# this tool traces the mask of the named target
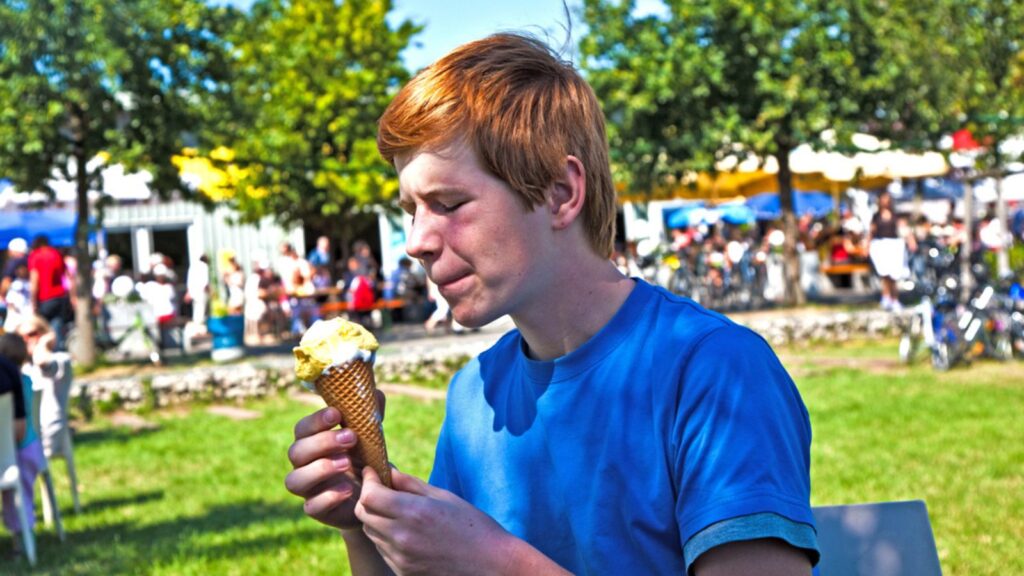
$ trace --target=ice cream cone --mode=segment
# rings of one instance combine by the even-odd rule
[[[315,381],[316,390],[328,405],[339,410],[342,416],[344,426],[353,430],[357,436],[358,442],[353,451],[355,456],[368,466],[373,468],[386,486],[391,487],[391,477],[388,457],[383,433],[381,413],[376,401],[375,378],[371,363],[357,359],[338,365],[332,365],[326,368]]]

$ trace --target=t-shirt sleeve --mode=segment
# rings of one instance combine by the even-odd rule
[[[814,526],[810,505],[809,455],[811,432],[808,414],[797,389],[774,353],[763,339],[748,329],[730,324],[714,330],[699,342],[684,361],[680,385],[680,400],[674,424],[673,472],[678,489],[676,512],[684,552],[694,536],[710,526],[730,519],[759,514],[770,513],[792,522]],[[716,545],[732,541],[779,536],[766,532],[762,536],[748,530],[736,532]],[[816,561],[817,550],[810,550],[809,557]],[[794,546],[804,548],[806,543],[790,542]],[[686,557],[687,566],[696,558]]]
[[[805,551],[812,563],[817,563],[819,556],[816,540],[816,532],[812,526],[801,522],[796,522],[772,513],[761,513],[724,520],[705,528],[689,539],[684,548],[684,556],[686,564],[686,573],[691,574],[693,562],[705,552],[717,546],[732,542],[769,538],[782,540],[795,547]]]

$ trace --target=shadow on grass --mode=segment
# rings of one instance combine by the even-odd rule
[[[137,428],[133,428],[126,426],[116,426],[85,430],[75,432],[73,436],[73,441],[76,446],[92,443],[105,443],[124,444],[130,441],[136,440],[153,432],[159,431],[159,426]]]
[[[301,505],[277,503],[246,502],[208,508],[205,514],[147,524],[140,522],[115,522],[98,528],[68,532],[66,543],[60,543],[54,534],[40,533],[37,549],[39,562],[31,574],[77,575],[138,574],[151,572],[154,567],[194,562],[197,557],[209,561],[250,557],[271,548],[285,548],[299,542],[330,538],[335,534],[311,521],[302,514]],[[28,574],[27,562],[8,553],[0,553],[0,574]],[[100,501],[96,506],[107,507],[162,498],[163,492],[154,492],[121,501]],[[254,529],[262,525],[275,533],[261,535]],[[293,522],[295,526],[282,533],[279,526]],[[0,547],[6,541],[0,538]]]
[[[164,499],[165,493],[163,490],[132,495],[119,498],[109,498],[84,502],[82,505],[82,513],[86,514],[98,512],[109,509],[114,509],[126,506],[137,505],[143,504]],[[64,511],[65,516],[72,511]]]

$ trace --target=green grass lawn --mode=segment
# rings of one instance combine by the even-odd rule
[[[68,539],[60,544],[51,528],[41,528],[38,543],[40,562],[33,574],[347,574],[344,550],[337,533],[302,516],[300,501],[286,493],[283,487],[293,423],[313,407],[295,399],[273,398],[245,404],[257,418],[235,419],[208,412],[206,405],[145,414],[151,429],[134,427],[105,415],[82,427],[75,440],[84,511],[73,515],[62,461],[53,466]],[[783,349],[782,355],[805,397],[814,429],[812,473],[813,503],[817,505],[920,498],[927,501],[946,574],[1024,574],[1024,562],[1017,550],[1024,537],[1024,385],[1022,364],[982,364],[940,375],[924,365],[907,368],[896,365],[894,343]],[[428,475],[444,403],[390,397],[386,423],[392,459],[405,470],[420,476]],[[0,537],[0,574],[28,573],[27,562],[10,554],[10,537]]]

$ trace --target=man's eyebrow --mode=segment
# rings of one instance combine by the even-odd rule
[[[456,196],[465,194],[469,191],[465,188],[450,186],[432,188],[416,195],[419,198],[425,200],[436,199],[437,197]],[[403,208],[413,206],[416,202],[409,196],[404,197],[400,196],[398,200],[398,205]]]
[[[441,186],[443,187],[432,188],[420,194],[421,197],[428,198],[438,196],[442,196],[463,194],[467,192],[467,190],[461,187],[453,186]]]

